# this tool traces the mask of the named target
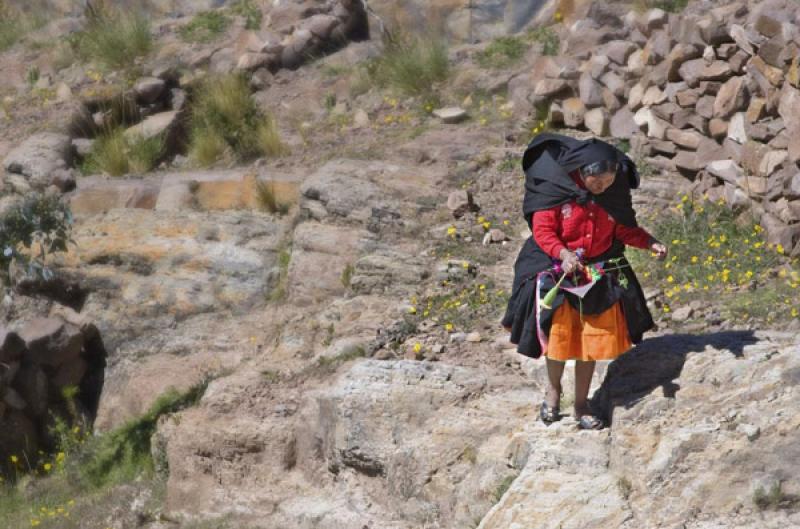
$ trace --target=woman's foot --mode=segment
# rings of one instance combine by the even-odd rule
[[[578,422],[579,429],[583,429],[598,430],[604,428],[605,426],[604,422],[599,418],[593,414],[589,406],[585,404],[579,405],[576,404],[575,409],[575,417]]]
[[[549,387],[546,393],[545,399],[542,403],[540,409],[540,419],[547,424],[558,421],[561,417],[560,412],[560,400],[561,394],[560,389]]]

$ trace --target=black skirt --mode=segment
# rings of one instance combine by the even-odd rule
[[[624,255],[625,244],[615,239],[609,249],[599,256],[589,259],[589,264],[616,258],[620,259],[618,265],[621,269],[605,273],[582,299],[575,295],[560,289],[550,309],[542,309],[540,318],[543,333],[548,336],[553,315],[557,307],[566,300],[575,308],[587,314],[600,314],[620,300],[630,339],[633,344],[641,342],[643,334],[655,326],[641,287],[635,274]],[[511,294],[501,325],[511,328],[510,342],[517,345],[517,352],[536,359],[543,353],[537,336],[536,307],[536,278],[539,273],[553,267],[554,261],[537,244],[531,235],[524,243],[514,265],[515,271]],[[549,274],[543,277],[541,291],[546,294],[555,284],[555,279]],[[561,285],[572,286],[566,278]]]

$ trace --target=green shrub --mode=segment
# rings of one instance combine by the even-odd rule
[[[263,14],[259,7],[251,0],[239,0],[232,4],[229,9],[232,14],[243,17],[245,20],[245,29],[252,30],[258,30],[261,26]]]
[[[223,156],[228,148],[234,157],[241,161],[261,155],[278,156],[287,153],[287,148],[280,140],[274,120],[271,116],[261,112],[251,94],[248,81],[242,74],[228,74],[207,78],[199,90],[191,119],[191,131],[190,156],[195,163],[204,166],[211,165]]]
[[[125,69],[131,67],[135,62],[137,58],[147,55],[152,49],[153,43],[149,21],[143,14],[137,12],[131,13],[108,7],[90,8],[87,13],[87,23],[83,31],[73,34],[70,38],[73,48],[78,55],[85,60],[94,61],[106,67],[113,69]]]
[[[505,36],[494,40],[486,49],[477,54],[477,60],[480,65],[484,67],[506,67],[521,59],[528,48],[528,45],[522,38],[514,36]]]
[[[205,11],[195,15],[189,23],[179,29],[179,34],[184,41],[191,42],[210,42],[219,37],[228,27],[232,20],[219,11]]]
[[[385,47],[382,55],[367,64],[368,75],[380,86],[388,86],[408,95],[423,95],[435,91],[435,85],[446,80],[450,70],[447,47],[443,39],[436,36],[417,36],[405,33],[397,33],[385,40]]]
[[[92,146],[92,150],[82,166],[82,171],[86,174],[106,173],[113,176],[121,176],[131,172],[138,173],[145,173],[152,170],[164,152],[164,141],[162,135],[151,138],[131,137],[125,134],[125,130],[121,127],[105,133],[98,137]]]
[[[543,48],[542,53],[548,56],[554,56],[558,54],[560,49],[560,40],[558,34],[550,27],[539,27],[529,32],[530,38],[535,42],[542,44]]]
[[[791,259],[786,255],[789,249],[766,243],[763,229],[748,212],[737,214],[720,201],[716,203],[704,199],[693,200],[685,194],[672,208],[659,211],[643,221],[653,235],[669,247],[669,255],[666,261],[656,265],[647,251],[629,250],[629,258],[641,281],[646,285],[655,283],[663,289],[665,300],[661,310],[666,313],[672,312],[677,306],[700,300],[717,308],[723,318],[742,323],[749,321],[770,322],[799,317],[797,289],[800,285],[800,270],[797,259]]]
[[[26,268],[26,274],[48,280],[54,275],[45,263],[47,256],[57,252],[67,252],[67,243],[72,242],[71,233],[73,218],[68,205],[60,200],[59,196],[36,194],[28,195],[19,205],[0,217],[0,280],[8,282],[10,265],[15,260]]]

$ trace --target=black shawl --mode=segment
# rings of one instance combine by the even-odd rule
[[[523,155],[522,166],[526,176],[523,215],[533,232],[532,217],[534,212],[574,200],[582,204],[591,199],[602,207],[618,222],[627,226],[637,226],[629,190],[639,187],[639,176],[633,161],[616,147],[597,139],[581,140],[557,134],[543,133],[532,140]],[[572,306],[587,314],[599,314],[621,300],[631,342],[636,343],[641,341],[643,333],[655,326],[640,285],[632,269],[628,267],[604,275],[582,300],[560,289],[551,309],[543,309],[541,316],[542,331],[548,335],[554,310],[566,299]],[[539,247],[532,236],[525,240],[516,261],[512,292],[501,324],[511,328],[510,342],[518,345],[517,352],[537,359],[542,353],[536,330],[536,275],[553,266],[554,260]],[[608,159],[618,161],[620,165],[614,183],[602,194],[594,195],[578,186],[569,175],[571,171],[590,163]],[[611,247],[601,255],[588,261],[595,262],[616,258],[621,258],[618,266],[625,267],[630,265],[624,256],[624,243],[615,239]],[[554,278],[544,275],[541,288],[543,296],[555,283]],[[564,280],[565,286],[569,286],[569,280]]]

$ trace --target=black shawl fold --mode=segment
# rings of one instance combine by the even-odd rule
[[[581,204],[593,199],[619,222],[627,226],[637,226],[629,190],[639,186],[639,176],[633,161],[614,146],[597,139],[581,140],[556,134],[542,133],[532,140],[523,155],[522,166],[526,176],[523,214],[533,232],[532,217],[534,212],[574,200]],[[599,262],[614,258],[622,258],[617,266],[626,268],[605,274],[582,300],[573,294],[560,290],[551,309],[542,309],[541,322],[543,332],[548,335],[553,314],[557,307],[566,300],[574,307],[587,314],[599,314],[620,300],[632,343],[641,341],[643,333],[655,326],[643,293],[635,274],[624,256],[625,244],[615,239],[609,249],[588,262]],[[511,328],[510,342],[517,345],[517,352],[537,359],[542,353],[536,331],[536,278],[539,273],[552,267],[555,261],[542,250],[531,235],[524,243],[514,265],[515,271],[511,295],[501,324]],[[608,159],[620,162],[618,175],[613,184],[602,194],[594,195],[579,187],[568,173],[589,163]],[[543,296],[555,283],[555,279],[545,274],[541,288]],[[623,274],[627,281],[619,281]],[[565,280],[565,286],[570,286],[569,281]]]
[[[616,221],[624,225],[633,227],[637,226],[630,193],[630,189],[636,189],[639,184],[639,175],[634,163],[627,155],[615,147],[598,139],[580,140],[566,136],[544,132],[532,140],[523,155],[522,166],[526,176],[523,204],[523,214],[530,228],[532,223],[532,214],[536,211],[549,208],[573,200],[581,204],[591,199],[606,210]],[[587,164],[602,160],[614,160],[620,164],[619,172],[613,184],[601,195],[593,195],[587,189],[582,189],[569,177],[570,172]]]

